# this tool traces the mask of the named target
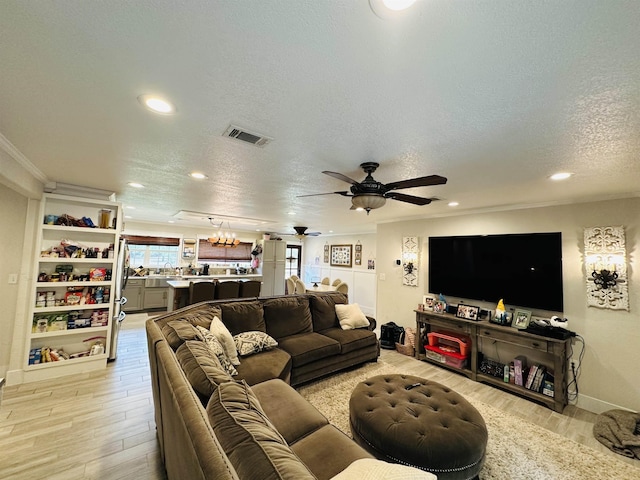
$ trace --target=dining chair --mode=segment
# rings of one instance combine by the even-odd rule
[[[293,274],[288,278],[291,278],[294,282],[300,278],[297,275]]]
[[[346,283],[342,282],[341,282],[337,285],[336,286],[336,291],[342,293],[346,295],[348,295],[348,286]]]
[[[203,281],[199,282],[189,282],[189,296],[188,303],[191,304],[200,302],[204,301],[213,300],[215,295],[215,282],[207,281]]]
[[[326,285],[330,285],[330,279],[329,277],[325,277],[321,280],[321,284]]]
[[[341,282],[342,284],[342,280],[338,278],[333,281],[332,286],[336,286],[340,284]]]
[[[305,294],[306,292],[306,287],[303,281],[298,278],[299,279],[295,280],[295,293],[298,294]]]
[[[287,293],[288,295],[292,295],[295,294],[295,282],[293,279],[289,278],[287,278],[286,281],[286,287]]]
[[[261,282],[256,280],[246,280],[248,281],[239,282],[240,286],[239,293],[239,297],[243,298],[254,297],[259,297],[261,288]]]
[[[238,298],[239,296],[240,285],[238,281],[226,281],[217,283],[215,297],[217,299],[223,299]]]

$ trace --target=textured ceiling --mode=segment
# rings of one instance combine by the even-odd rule
[[[266,231],[291,231],[292,225],[305,225],[314,231],[345,233],[373,231],[377,222],[456,213],[637,195],[640,190],[640,1],[419,0],[410,11],[398,18],[383,20],[372,13],[367,0],[243,0],[29,1],[3,0],[0,4],[0,133],[50,180],[115,191],[135,220],[166,222],[183,210],[267,220]],[[360,181],[365,177],[358,165],[365,160],[382,164],[373,177],[385,183],[434,173],[449,178],[447,185],[403,190],[407,194],[442,198],[427,207],[391,201],[369,215],[349,210],[351,200],[337,195],[297,198],[303,194],[347,190],[349,185],[320,172],[331,169]],[[231,122],[275,139],[262,149],[221,136]],[[166,96],[178,107],[175,116],[158,116],[142,108],[136,97],[150,93]],[[547,177],[560,170],[575,173],[567,182],[551,183]],[[209,175],[207,180],[197,182],[186,175],[195,169]],[[147,187],[138,191],[126,185],[133,180]],[[446,203],[454,200],[461,204],[453,210]]]

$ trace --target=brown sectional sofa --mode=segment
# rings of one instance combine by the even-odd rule
[[[336,320],[335,305],[348,303],[345,294],[328,293],[214,301],[199,303],[148,320],[146,324],[157,430],[162,455],[169,479],[230,479],[307,478],[330,479],[358,459],[372,458],[370,454],[329,423],[326,419],[291,387],[364,362],[378,360],[379,349],[374,320],[370,318],[370,327],[344,331]],[[264,331],[279,342],[277,347],[244,357],[237,367],[238,375],[230,377],[209,353],[195,325],[208,328],[214,315],[218,315],[232,335],[248,331]]]

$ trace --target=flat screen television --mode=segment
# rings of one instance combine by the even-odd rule
[[[476,300],[497,303],[501,298],[508,305],[559,312],[563,312],[562,240],[560,232],[544,233],[433,237],[429,237],[429,266],[428,270],[429,288],[430,293],[456,297],[466,300]]]

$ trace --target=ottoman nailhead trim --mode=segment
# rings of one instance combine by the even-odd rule
[[[434,468],[430,469],[416,465],[410,463],[386,454],[379,452],[387,458],[391,459],[395,463],[401,464],[419,469],[425,471],[432,473],[440,473],[457,472],[466,470],[476,466],[481,462],[483,458],[469,465],[455,468],[441,469]],[[366,443],[375,451],[379,451],[378,449],[360,435],[357,436]]]

